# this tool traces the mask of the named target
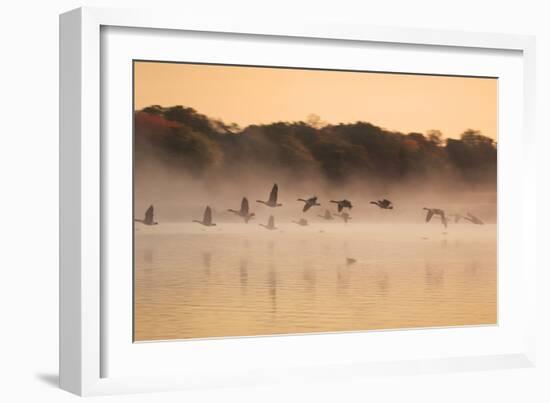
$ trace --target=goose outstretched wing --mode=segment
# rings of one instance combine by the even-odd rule
[[[312,206],[316,204],[317,198],[318,197],[312,197],[308,199],[307,199],[303,208],[303,212],[305,212],[311,208]]]
[[[145,215],[145,222],[151,222],[152,224],[154,217],[154,209],[153,205],[150,205],[148,209],[146,210]]]
[[[210,207],[208,206],[207,206],[204,213],[203,222],[206,225],[210,225],[212,222],[212,212]]]
[[[278,185],[276,184],[275,183],[271,191],[269,199],[269,202],[272,203],[276,204],[277,203],[278,193]]]
[[[242,200],[241,205],[241,211],[240,211],[242,215],[248,215],[249,213],[249,203],[246,197],[245,196]]]
[[[343,200],[338,201],[336,200],[330,200],[331,203],[333,203],[337,204],[337,208],[338,212],[342,212],[343,208],[345,207],[344,205],[345,201]]]
[[[468,216],[471,220],[473,222],[476,224],[483,224],[483,221],[469,212],[467,214]]]
[[[426,222],[429,222],[431,219],[434,213],[433,214],[433,210],[429,209],[431,210],[428,210],[426,217]]]

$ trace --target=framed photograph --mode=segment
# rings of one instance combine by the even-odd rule
[[[534,366],[535,214],[530,207],[535,189],[534,135],[534,38],[526,36],[372,27],[313,22],[215,21],[163,12],[85,8],[63,14],[60,19],[60,188],[60,381],[62,388],[81,395],[103,394],[365,376]]]

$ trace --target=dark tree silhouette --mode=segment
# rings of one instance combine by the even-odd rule
[[[332,125],[320,124],[320,117],[310,118],[308,122],[276,122],[264,125],[252,125],[241,129],[236,123],[227,125],[219,120],[211,119],[190,108],[181,106],[165,107],[153,105],[135,113],[135,159],[136,169],[140,169],[143,162],[150,160],[160,161],[171,169],[179,170],[197,176],[219,173],[227,174],[236,171],[238,167],[247,166],[259,171],[281,170],[298,179],[314,174],[336,184],[342,184],[351,179],[372,179],[389,184],[417,178],[438,177],[444,181],[461,180],[475,185],[496,183],[497,152],[496,143],[491,139],[474,130],[466,130],[459,139],[443,139],[443,134],[435,129],[425,134],[392,132],[366,122]]]

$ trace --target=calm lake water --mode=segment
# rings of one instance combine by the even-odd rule
[[[249,224],[219,223],[217,227],[206,228],[194,223],[165,223],[151,227],[137,225],[135,235],[135,341],[322,332],[350,331],[420,327],[495,324],[497,319],[497,276],[496,225],[450,224],[446,231],[438,223],[420,224],[314,223],[305,228],[291,223],[276,223],[280,230],[268,231],[251,221]],[[347,258],[355,259],[354,263],[347,262]]]

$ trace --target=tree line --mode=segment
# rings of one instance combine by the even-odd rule
[[[496,186],[497,160],[497,145],[494,140],[473,129],[466,130],[458,139],[445,138],[441,132],[434,130],[424,133],[404,133],[387,130],[367,122],[332,124],[321,124],[319,118],[314,116],[306,121],[274,123],[248,126],[244,128],[205,116],[191,108],[180,106],[164,107],[154,105],[135,112],[134,119],[134,158],[136,170],[140,169],[145,162],[156,161],[171,169],[183,171],[198,178],[214,175],[232,175],[236,177],[244,171],[268,175],[273,171],[286,173],[297,180],[318,177],[330,183],[343,184],[354,179],[371,179],[383,184],[393,184],[405,181],[433,179],[443,181],[460,181],[467,184]]]

